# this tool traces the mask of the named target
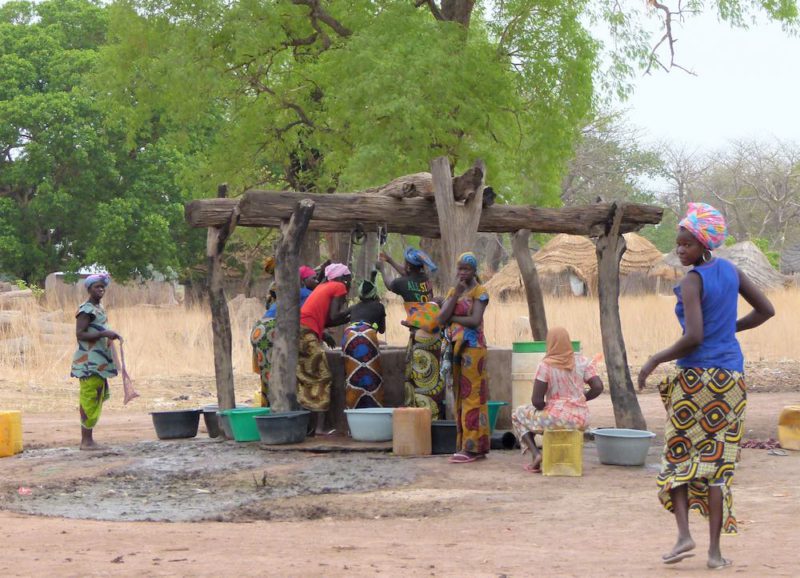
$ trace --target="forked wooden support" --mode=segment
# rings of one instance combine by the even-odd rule
[[[235,407],[235,394],[232,364],[232,333],[228,306],[224,291],[222,265],[222,258],[226,242],[235,229],[239,218],[239,205],[233,207],[226,224],[219,227],[209,227],[207,231],[207,268],[209,301],[211,313],[214,362],[218,404],[219,409],[230,409]],[[227,184],[218,187],[218,198],[227,197]]]
[[[619,269],[620,260],[626,249],[626,242],[620,231],[625,205],[615,203],[611,206],[606,231],[597,239],[596,250],[598,260],[600,323],[603,347],[615,420],[617,427],[645,430],[646,423],[637,399],[630,373],[619,311],[619,290],[620,286]]]
[[[443,258],[440,264],[439,280],[443,289],[455,285],[456,259],[461,253],[473,250],[476,246],[478,226],[481,217],[482,205],[482,195],[472,193],[461,202],[455,200],[453,190],[454,185],[448,158],[444,156],[434,159],[431,163],[431,171],[433,179],[436,207],[443,251]],[[472,188],[473,191],[482,191],[482,184],[485,177],[485,167],[482,161],[477,161],[471,174],[479,172],[481,184]]]
[[[300,286],[298,271],[300,264],[299,254],[308,225],[314,213],[315,203],[311,200],[305,199],[298,202],[290,218],[283,221],[281,225],[281,232],[275,255],[276,264],[275,273],[277,300],[276,326],[271,353],[272,362],[268,394],[270,405],[275,412],[298,410],[296,391],[297,383],[296,369],[297,365],[300,318],[299,298]]]

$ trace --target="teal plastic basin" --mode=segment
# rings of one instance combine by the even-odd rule
[[[503,406],[508,405],[508,402],[498,401],[488,401],[488,411],[490,430],[492,432],[494,432],[499,410]]]
[[[221,411],[220,414],[227,416],[234,439],[238,442],[244,442],[259,441],[260,439],[258,428],[254,417],[267,415],[272,411],[267,407],[262,408],[239,408]]]

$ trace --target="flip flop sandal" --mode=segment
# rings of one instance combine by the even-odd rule
[[[775,448],[768,451],[768,455],[779,456],[787,456],[788,452],[785,450],[777,448]]]
[[[533,464],[526,464],[523,468],[526,472],[531,473],[542,473],[541,467],[534,467]]]
[[[687,551],[668,557],[662,558],[663,564],[674,564],[688,558],[695,556],[695,553],[691,551]]]
[[[456,453],[448,459],[449,463],[470,463],[475,461],[478,459],[476,456],[472,456],[464,454],[460,454]]]

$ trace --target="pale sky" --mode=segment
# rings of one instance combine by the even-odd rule
[[[677,63],[695,72],[695,77],[675,68],[669,73],[654,70],[650,75],[637,78],[633,95],[621,106],[628,110],[627,118],[653,140],[668,140],[704,149],[724,147],[727,142],[738,139],[779,139],[800,144],[800,38],[787,36],[778,25],[763,23],[746,30],[732,29],[726,24],[718,23],[714,16],[704,15],[675,28]]]

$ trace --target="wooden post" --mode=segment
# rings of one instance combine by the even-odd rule
[[[454,187],[448,157],[438,157],[431,162],[431,171],[433,179],[437,213],[442,242],[443,256],[440,266],[440,283],[444,289],[455,284],[456,262],[458,255],[475,247],[482,206],[482,197],[474,192],[482,190],[483,186],[473,186],[473,193],[466,197],[461,204],[454,199]],[[483,161],[477,161],[474,168],[480,171],[481,181],[486,177]]]
[[[547,324],[542,292],[539,282],[538,273],[530,251],[529,244],[530,230],[519,230],[512,236],[512,246],[514,255],[519,267],[525,289],[529,315],[529,320],[534,340],[545,341],[547,332]]]
[[[624,238],[620,233],[620,226],[625,208],[624,204],[613,203],[611,207],[605,233],[598,238],[596,248],[598,261],[600,321],[604,356],[607,369],[609,386],[617,427],[645,430],[646,424],[634,388],[629,369],[619,313],[619,264],[626,247]]]
[[[299,298],[300,284],[298,272],[300,251],[304,236],[316,206],[312,200],[306,199],[298,202],[296,207],[290,218],[282,222],[280,238],[277,245],[275,274],[277,298],[276,328],[271,352],[272,362],[268,395],[271,407],[278,412],[298,409],[296,390],[297,386],[296,370],[297,366],[300,317]]]
[[[239,216],[238,206],[234,206],[226,224],[219,227],[209,227],[207,233],[207,261],[209,302],[211,311],[215,377],[219,410],[235,408],[235,394],[232,364],[232,333],[228,306],[224,290],[222,266],[222,256],[226,242],[235,229]],[[218,198],[224,198],[227,194],[227,184],[218,187]]]
[[[473,187],[473,193],[467,196],[461,204],[454,199],[454,187],[448,157],[438,157],[431,162],[431,171],[433,180],[436,206],[441,234],[442,257],[439,264],[438,286],[440,295],[456,284],[456,262],[458,255],[465,251],[472,250],[476,245],[478,225],[482,208],[482,196],[474,193],[483,190],[482,181],[485,175],[485,170],[482,161],[476,161],[474,175],[479,174],[481,183]],[[454,401],[452,389],[448,388],[446,394],[446,411],[448,420],[453,418]]]

